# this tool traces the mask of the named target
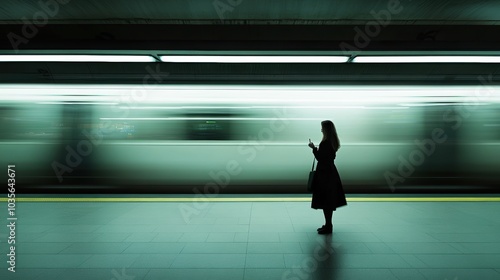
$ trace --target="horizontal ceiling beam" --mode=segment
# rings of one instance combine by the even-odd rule
[[[33,50],[56,49],[121,50],[131,49],[140,50],[165,49],[192,50],[264,50],[359,51],[387,51],[392,50],[409,51],[416,50],[439,51],[496,51],[500,42],[500,25],[494,25],[369,25],[166,25],[144,24],[111,24],[107,25],[81,24],[66,24],[38,26],[37,25],[0,25],[0,36],[5,39],[0,41],[0,50]]]

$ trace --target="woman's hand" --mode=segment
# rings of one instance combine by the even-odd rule
[[[309,142],[308,146],[313,149],[315,148],[315,147],[313,143],[314,142]]]

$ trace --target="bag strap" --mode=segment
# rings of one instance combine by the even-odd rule
[[[315,161],[315,157],[313,157],[313,161],[312,170],[310,171],[314,171]]]

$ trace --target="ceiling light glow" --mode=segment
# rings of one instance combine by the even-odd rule
[[[348,61],[349,56],[266,56],[262,55],[258,56],[204,56],[200,55],[190,56],[175,55],[171,56],[160,56],[161,61],[165,62],[184,63],[344,63]]]

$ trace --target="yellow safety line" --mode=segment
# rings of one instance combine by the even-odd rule
[[[179,197],[171,198],[167,197],[147,198],[134,197],[126,198],[100,197],[77,198],[75,197],[32,197],[30,198],[16,197],[16,202],[311,202],[311,197],[280,197],[258,198],[230,197],[232,198],[216,197],[211,198],[209,197]],[[500,197],[352,197],[347,199],[348,202],[500,202]],[[7,202],[7,198],[0,198],[0,202]]]

